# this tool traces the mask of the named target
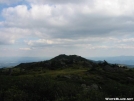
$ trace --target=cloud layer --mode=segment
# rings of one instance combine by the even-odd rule
[[[69,0],[65,1],[61,0],[15,0],[12,2],[8,0],[5,0],[0,2],[1,5],[8,5],[3,7],[0,14],[2,19],[0,21],[0,43],[1,51],[8,47],[9,47],[7,52],[11,50],[14,54],[14,51],[18,51],[18,55],[22,55],[21,53],[25,54],[30,56],[29,51],[31,52],[31,55],[40,56],[41,55],[36,53],[38,52],[45,55],[42,56],[49,55],[45,53],[50,53],[51,56],[62,53],[73,54],[77,54],[85,56],[101,56],[128,55],[132,55],[134,47],[133,41],[134,33],[133,25],[134,27],[134,7],[133,9],[134,1],[132,0],[91,0]],[[93,53],[88,55],[88,52]],[[125,51],[129,49],[128,53]],[[0,54],[3,55],[2,51]],[[28,53],[25,52],[28,51]]]

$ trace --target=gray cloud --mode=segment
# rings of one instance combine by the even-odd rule
[[[133,46],[134,28],[133,30],[134,22],[134,10],[133,6],[134,2],[133,0],[124,0],[126,1],[118,0],[113,1],[109,0],[105,1],[99,0],[83,0],[85,1],[77,0],[69,0],[65,1],[61,0],[39,0],[41,1],[33,0],[26,0],[23,2],[29,2],[30,7],[23,3],[14,7],[8,7],[3,9],[1,14],[5,20],[0,22],[0,38],[0,45],[10,44],[14,44],[20,40],[23,42],[23,47],[18,48],[21,50],[26,50],[33,51],[31,50],[38,47],[43,48],[52,48],[53,47],[57,49],[60,47],[62,50],[62,47],[67,48],[71,47],[71,49],[76,48],[84,52],[84,47],[87,51],[94,49],[116,49],[121,48],[126,49],[130,48],[131,50]]]
[[[134,19],[131,17],[133,16],[117,16],[111,15],[110,17],[107,13],[101,14],[96,12],[96,11],[92,13],[83,14],[83,11],[79,11],[80,9],[80,7],[77,11],[77,6],[74,5],[74,8],[72,5],[68,6],[68,5],[64,7],[63,5],[60,6],[55,9],[55,7],[53,6],[43,5],[41,6],[37,5],[33,5],[31,9],[28,10],[27,6],[23,5],[21,5],[14,8],[10,8],[3,10],[3,16],[6,17],[6,18],[8,22],[5,22],[4,24],[5,26],[14,27],[30,28],[31,29],[33,28],[38,30],[39,31],[44,34],[45,33],[51,37],[58,38],[71,38],[97,36],[103,35],[101,36],[107,36],[119,33],[119,34],[125,31],[128,32],[133,32],[133,31]],[[10,15],[10,19],[9,17]]]
[[[72,3],[70,4],[75,3],[73,4],[83,3],[87,1],[88,0],[81,0],[83,1],[79,0],[39,0],[41,1],[37,0],[25,0],[31,3],[39,4],[43,4],[41,3],[46,4],[51,4],[51,5],[55,4],[53,5],[58,4],[63,4]],[[93,0],[90,0],[91,3]]]

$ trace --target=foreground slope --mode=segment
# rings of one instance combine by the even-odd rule
[[[99,63],[95,63],[84,58],[76,55],[69,55],[69,56],[62,54],[50,60],[46,61],[30,63],[23,63],[13,68],[1,69],[0,72],[0,101],[105,101],[106,96],[107,97],[124,98],[130,98],[134,97],[134,70],[126,67],[119,67],[118,65],[114,64],[110,64],[105,61]]]

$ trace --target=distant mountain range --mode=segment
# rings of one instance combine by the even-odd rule
[[[92,57],[87,59],[91,59],[95,61],[101,61],[105,60],[110,63],[115,64],[120,64],[125,65],[129,67],[134,67],[134,56],[117,56],[113,57]]]
[[[114,64],[108,63],[108,62],[104,60],[105,61],[96,61],[90,60],[80,56],[76,55],[68,55],[62,54],[60,55],[59,55],[53,58],[48,60],[35,62],[21,63],[20,64],[13,67],[12,69],[17,70],[15,69],[19,69],[19,71],[24,71],[22,70],[29,71],[35,71],[50,70],[59,70],[68,68],[79,69],[84,68],[88,68],[95,70],[99,70],[101,69],[105,71],[117,72],[118,71],[123,71],[127,69],[127,67],[123,65]]]
[[[50,58],[38,57],[0,57],[0,68],[5,67],[12,67],[17,65],[21,63],[35,62],[42,61],[49,59]]]
[[[104,60],[105,61],[95,61],[89,60],[83,57],[76,55],[68,55],[63,54],[59,55],[49,60],[36,62],[22,63],[14,67],[15,70],[15,68],[20,70],[21,71],[35,71],[50,70],[59,70],[64,69],[71,68],[75,69],[88,68],[92,70],[101,70],[113,72],[121,72],[127,70],[125,69],[129,69],[124,65],[121,65],[108,63],[108,62]]]
[[[47,58],[41,57],[0,57],[0,68],[5,67],[12,67],[17,65],[21,63],[35,62],[48,60],[51,58],[49,57],[45,57]],[[95,62],[98,62],[106,60],[108,62],[114,64],[120,64],[125,65],[129,67],[134,67],[134,56],[117,56],[113,57],[89,57],[91,58],[87,57],[87,59],[92,60]]]

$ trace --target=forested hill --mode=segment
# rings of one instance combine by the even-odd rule
[[[14,68],[18,68],[28,70],[41,70],[45,69],[54,70],[58,69],[71,68],[85,68],[96,69],[100,68],[107,71],[122,71],[126,69],[128,67],[122,66],[124,67],[121,67],[116,64],[110,64],[105,61],[106,60],[99,62],[97,62],[86,59],[80,56],[74,55],[68,55],[63,54],[59,55],[49,60],[45,61],[36,62],[26,63],[22,63],[14,67]]]
[[[64,68],[75,67],[73,68],[84,67],[82,68],[87,67],[92,67],[95,63],[80,56],[74,55],[68,55],[62,54],[60,55],[55,57],[49,60],[45,61],[38,62],[26,63],[22,63],[16,66],[15,68],[31,69],[38,69],[40,68],[45,69],[49,69],[53,70],[61,68]]]
[[[106,61],[95,62],[76,55],[66,55],[62,54],[60,55],[55,57],[51,59],[46,61],[27,63],[22,63],[12,68],[1,68],[0,71],[0,101],[105,101],[105,98],[109,97],[110,98],[129,98],[131,101],[134,96],[134,69],[125,67],[126,66],[119,66],[116,64],[110,64]]]

